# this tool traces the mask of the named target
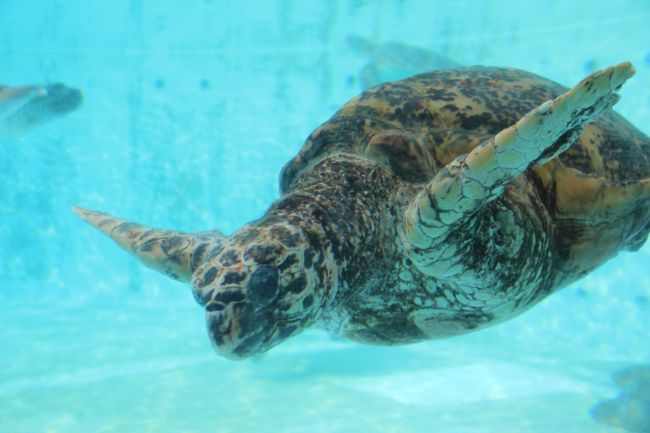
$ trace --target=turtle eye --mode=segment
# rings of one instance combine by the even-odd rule
[[[276,267],[272,265],[259,265],[256,270],[252,273],[248,282],[248,287],[247,294],[249,299],[259,307],[268,306],[277,296],[279,291],[278,282],[278,271]]]

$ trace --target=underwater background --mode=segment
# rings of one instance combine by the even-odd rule
[[[630,59],[639,72],[625,86],[616,109],[646,134],[650,133],[650,2],[646,0],[596,1],[340,1],[276,0],[272,1],[0,0],[0,85],[61,83],[83,90],[84,103],[75,112],[18,135],[0,138],[0,433],[83,432],[501,432],[650,432],[650,379],[643,374],[618,376],[650,364],[650,243],[635,253],[622,253],[595,272],[507,323],[470,335],[400,347],[372,347],[351,343],[311,329],[257,358],[237,363],[214,355],[206,334],[203,313],[187,287],[145,268],[69,211],[74,204],[101,210],[149,225],[189,231],[218,228],[227,234],[260,215],[278,195],[278,175],[282,165],[296,153],[309,133],[366,86],[442,67],[477,64],[518,67],[571,86],[595,69]],[[637,393],[625,393],[631,380]]]

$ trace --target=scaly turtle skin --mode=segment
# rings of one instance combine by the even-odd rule
[[[434,72],[374,87],[352,100],[309,136],[300,153],[284,167],[281,177],[281,196],[262,217],[227,237],[218,232],[186,233],[153,229],[89,210],[76,209],[77,213],[148,265],[178,280],[191,282],[197,302],[205,306],[209,333],[217,352],[234,359],[261,353],[309,326],[317,326],[362,343],[399,344],[459,334],[489,326],[515,316],[563,286],[583,276],[623,249],[638,250],[650,230],[650,139],[609,109],[619,100],[615,92],[635,72],[631,64],[625,63],[591,74],[571,90],[527,72],[510,69],[476,67]]]

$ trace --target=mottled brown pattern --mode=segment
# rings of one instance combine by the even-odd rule
[[[260,219],[247,225],[228,238],[216,232],[196,235],[150,229],[92,211],[78,210],[79,214],[149,265],[179,279],[192,282],[196,300],[205,306],[210,337],[218,353],[240,359],[265,351],[309,326],[318,326],[360,342],[379,344],[398,344],[459,334],[497,323],[521,313],[552,292],[582,276],[624,248],[634,250],[644,242],[650,229],[650,140],[616,113],[606,111],[592,125],[582,125],[616,102],[611,88],[580,112],[568,111],[571,122],[556,129],[562,133],[541,147],[534,161],[549,161],[537,166],[529,160],[511,177],[502,174],[485,184],[465,174],[480,172],[490,150],[512,138],[513,131],[495,137],[535,107],[567,91],[564,87],[538,76],[514,69],[476,67],[434,72],[371,88],[343,106],[332,118],[310,134],[299,154],[284,167],[280,181],[282,195]],[[634,74],[629,63],[596,74],[580,84],[588,92],[617,73]],[[505,149],[494,166],[504,173],[516,158]],[[405,236],[411,224],[420,224],[425,237]],[[544,108],[539,116],[550,116],[558,107]],[[444,201],[455,194],[465,201]]]
[[[513,124],[534,107],[565,92],[567,88],[537,75],[520,70],[501,68],[472,67],[421,74],[399,82],[384,84],[366,91],[346,104],[328,121],[311,134],[297,156],[285,166],[281,179],[282,191],[286,191],[295,177],[311,164],[335,152],[347,152],[363,155],[368,144],[375,135],[390,129],[399,130],[414,136],[421,136],[431,157],[440,168],[468,151],[499,131]],[[635,180],[645,177],[650,170],[650,140],[617,113],[608,112],[594,122],[573,146],[559,158],[562,164],[609,180]],[[428,181],[435,175],[434,171],[426,174]],[[602,166],[602,161],[608,161],[608,170]]]

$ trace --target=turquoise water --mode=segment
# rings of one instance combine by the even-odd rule
[[[63,83],[84,90],[84,104],[77,112],[0,142],[0,433],[81,432],[542,432],[620,432],[593,420],[589,410],[599,401],[617,396],[610,374],[629,365],[650,363],[650,244],[635,254],[623,253],[594,273],[510,322],[472,335],[396,348],[355,345],[312,329],[253,360],[235,363],[213,355],[205,330],[202,311],[187,288],[142,267],[69,212],[73,204],[99,209],[155,226],[191,230],[220,229],[226,233],[259,216],[278,195],[277,176],[282,165],[296,153],[307,135],[359,90],[370,70],[379,80],[418,70],[441,56],[456,63],[512,66],[526,69],[570,85],[594,69],[631,59],[639,73],[624,87],[618,110],[644,132],[650,133],[650,5],[647,1],[579,2],[377,1],[115,1],[0,0],[0,85]],[[361,37],[369,45],[363,50],[349,41]]]

